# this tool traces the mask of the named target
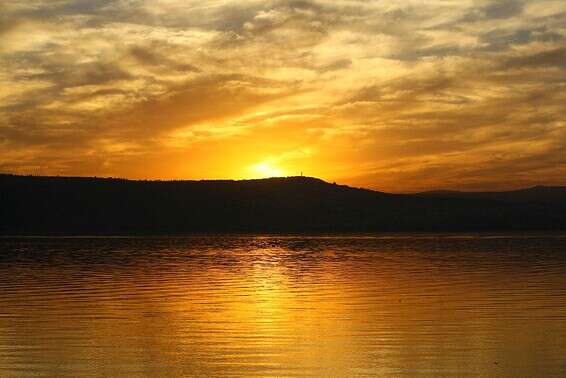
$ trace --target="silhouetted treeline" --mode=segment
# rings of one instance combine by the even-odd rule
[[[327,183],[318,179],[306,177],[275,178],[260,180],[228,181],[136,181],[117,179],[0,175],[0,234],[172,234],[221,232],[266,232],[305,233],[309,232],[446,231],[564,230],[566,226],[566,187],[537,187],[519,191],[495,193],[431,192],[411,195],[389,194]]]

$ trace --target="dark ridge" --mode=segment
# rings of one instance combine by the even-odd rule
[[[507,192],[465,192],[447,191],[412,194],[391,194],[333,184],[311,177],[295,177],[248,180],[153,181],[82,177],[51,177],[0,175],[0,235],[79,235],[224,233],[229,232],[271,233],[395,232],[401,231],[424,232],[475,231],[557,231],[566,229],[566,187],[539,187]]]
[[[512,202],[527,202],[556,203],[566,205],[566,187],[556,186],[539,186],[529,188],[510,191],[494,192],[472,192],[450,191],[433,191],[418,193],[415,195],[429,198],[433,197],[469,199],[485,199]]]

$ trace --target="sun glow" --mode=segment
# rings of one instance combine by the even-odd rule
[[[251,169],[256,177],[262,178],[275,177],[280,177],[285,175],[285,172],[281,168],[274,166],[271,162],[266,161],[258,163],[252,166]]]

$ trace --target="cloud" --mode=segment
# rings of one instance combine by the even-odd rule
[[[155,67],[158,67],[180,71],[184,71],[201,72],[198,68],[189,63],[181,62],[177,62],[157,52],[153,51],[156,48],[146,48],[138,46],[134,46],[129,49],[129,54],[138,62],[143,65]]]
[[[566,7],[562,1],[392,1],[251,0],[245,3],[230,0],[198,1],[100,0],[3,1],[0,11],[0,170],[25,172],[43,166],[47,173],[108,174],[132,177],[241,177],[237,170],[277,156],[293,171],[292,164],[324,178],[386,190],[401,191],[447,187],[462,188],[512,187],[532,183],[558,183],[552,170],[565,171],[564,81],[566,56]]]
[[[482,5],[476,8],[474,8],[464,17],[462,21],[475,21],[485,19],[507,19],[521,14],[523,10],[524,4],[524,0],[488,0]]]
[[[520,68],[539,67],[543,68],[548,67],[554,67],[562,69],[566,69],[566,47],[561,47],[543,51],[510,58],[503,64],[507,68]]]

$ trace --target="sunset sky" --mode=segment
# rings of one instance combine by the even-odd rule
[[[432,0],[243,1],[239,0],[1,0],[0,5],[0,172],[163,179],[246,178],[303,174],[351,185],[396,192],[409,192],[432,189],[501,190],[541,184],[566,186],[566,0],[500,1]]]

